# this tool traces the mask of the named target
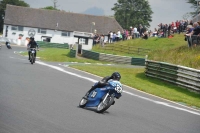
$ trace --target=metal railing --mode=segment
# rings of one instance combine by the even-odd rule
[[[177,85],[188,89],[192,91],[194,91],[200,93],[200,70],[195,69],[182,66],[170,64],[162,62],[158,62],[154,61],[146,60],[146,66],[145,75],[151,77],[160,79]]]
[[[86,58],[97,60],[111,62],[122,64],[128,64],[132,65],[145,66],[145,59],[143,58],[138,58],[123,56],[108,54],[95,52],[86,50],[83,49],[82,52],[82,56]]]

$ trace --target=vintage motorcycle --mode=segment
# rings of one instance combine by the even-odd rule
[[[83,108],[86,107],[96,107],[96,112],[98,113],[102,113],[108,109],[112,104],[113,106],[115,102],[114,99],[117,98],[117,100],[120,96],[121,98],[121,94],[123,90],[122,85],[119,81],[111,80],[109,80],[107,85],[106,86],[101,88],[97,88],[89,94],[88,98],[87,99],[84,97],[82,98],[79,104],[79,107]]]
[[[10,45],[10,42],[6,41],[5,45],[6,45],[8,49],[12,49]]]

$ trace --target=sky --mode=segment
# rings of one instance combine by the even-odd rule
[[[183,15],[187,13],[188,12],[194,12],[194,9],[191,8],[192,4],[187,3],[187,0],[148,0],[152,10],[154,12],[152,15],[152,21],[150,24],[150,29],[152,30],[158,27],[156,26],[160,23],[170,24],[172,21],[181,20],[183,19]],[[114,15],[114,13],[111,9],[117,1],[118,0],[56,0],[58,4],[56,4],[58,9],[72,12],[77,13],[87,13],[92,9],[96,9],[96,11],[103,15],[107,16]],[[55,0],[25,0],[23,1],[27,3],[33,8],[40,8],[48,6],[53,6],[53,1]]]

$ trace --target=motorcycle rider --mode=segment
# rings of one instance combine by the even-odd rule
[[[92,86],[92,88],[88,91],[84,97],[86,99],[87,99],[90,93],[95,89],[99,87],[103,87],[107,85],[108,81],[112,79],[113,80],[115,80],[120,81],[121,77],[120,73],[118,72],[114,72],[114,74],[113,72],[111,76],[107,76],[105,77],[96,84],[97,85]],[[119,99],[119,97],[115,97],[118,99]]]
[[[10,45],[10,42],[6,41],[6,43],[5,43],[8,49],[12,49]]]
[[[36,48],[37,46],[37,50],[39,50],[39,46],[38,45],[34,39],[34,37],[30,37],[30,41],[27,46],[28,47],[27,50],[28,48],[28,53],[29,57],[28,60],[30,60],[30,52],[31,54],[30,48]],[[35,52],[35,59],[36,57],[36,50]]]

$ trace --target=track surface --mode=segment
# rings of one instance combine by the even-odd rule
[[[82,109],[77,106],[81,98],[92,85],[96,81],[102,78],[72,69],[68,67],[60,66],[61,63],[51,63],[38,61],[33,65],[31,65],[27,58],[14,53],[14,51],[24,51],[26,48],[14,46],[10,51],[3,45],[0,51],[0,133],[200,133],[200,112],[150,95],[125,87],[123,95],[120,99],[116,101],[115,105],[110,107],[104,114],[99,114],[89,109]]]

